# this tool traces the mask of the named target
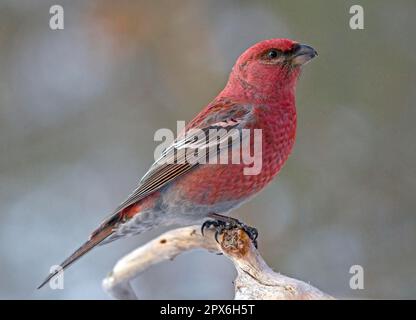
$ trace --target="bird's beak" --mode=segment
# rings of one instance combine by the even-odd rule
[[[318,55],[317,51],[313,48],[310,46],[303,44],[298,44],[294,49],[293,54],[292,52],[291,60],[292,64],[296,66],[303,65],[305,64]]]

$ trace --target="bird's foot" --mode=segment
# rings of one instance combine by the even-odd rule
[[[237,228],[245,231],[249,237],[252,241],[253,245],[257,248],[257,244],[258,232],[256,228],[249,226],[238,220],[234,218],[218,215],[213,216],[214,220],[208,220],[203,223],[201,227],[201,232],[204,236],[204,230],[208,228],[215,227],[215,239],[219,244],[218,236],[224,232],[225,230],[229,230]]]

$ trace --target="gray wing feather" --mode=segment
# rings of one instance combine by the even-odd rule
[[[194,141],[197,133],[191,133],[188,130],[183,136],[178,138],[175,142],[162,152],[161,156],[155,161],[147,172],[142,178],[138,187],[130,194],[128,198],[117,207],[114,213],[117,213],[140,200],[164,186],[173,180],[189,171],[193,168],[198,165],[198,161],[191,163],[185,159],[186,152],[193,152],[197,149],[212,147],[214,144],[219,146],[218,151],[225,146],[224,141],[230,140],[229,129],[240,129],[244,128],[244,124],[251,119],[252,111],[248,106],[241,106],[237,109],[239,118],[233,117],[233,113],[230,110],[221,117],[221,115],[215,115],[216,122],[201,128],[194,128],[202,130],[210,138],[209,130],[216,129],[227,129],[222,131],[222,135],[217,136],[215,140],[201,141],[200,140]],[[242,109],[247,110],[242,113]]]

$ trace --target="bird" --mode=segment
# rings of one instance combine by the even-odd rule
[[[99,226],[82,246],[60,264],[61,269],[49,274],[37,289],[42,287],[63,269],[68,267],[93,248],[127,236],[135,235],[159,226],[202,224],[202,229],[213,226],[220,231],[230,225],[244,228],[254,241],[257,236],[257,230],[248,226],[229,216],[230,212],[249,200],[266,187],[279,172],[291,153],[296,137],[297,118],[295,98],[296,85],[304,65],[317,56],[317,51],[311,46],[286,38],[275,38],[258,42],[242,53],[233,66],[224,89],[189,122],[181,133],[153,164],[140,181],[137,187]],[[188,161],[177,151],[195,151],[195,135],[192,130],[207,133],[215,129],[225,129],[216,141],[215,153],[243,150],[238,147],[242,139],[230,139],[230,130],[239,131],[261,129],[261,152],[258,156],[261,161],[261,169],[255,174],[246,174],[245,170],[247,166],[245,163],[205,163],[201,161]],[[218,141],[227,141],[224,148],[221,148]],[[253,147],[254,139],[249,140],[249,145]]]

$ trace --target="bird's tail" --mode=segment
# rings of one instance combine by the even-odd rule
[[[100,243],[111,235],[114,231],[114,226],[112,223],[108,223],[103,225],[93,233],[87,242],[86,242],[71,255],[60,264],[62,270],[67,268],[73,263]],[[60,272],[60,270],[56,270],[48,275],[48,277],[41,283],[37,289],[41,288]]]

